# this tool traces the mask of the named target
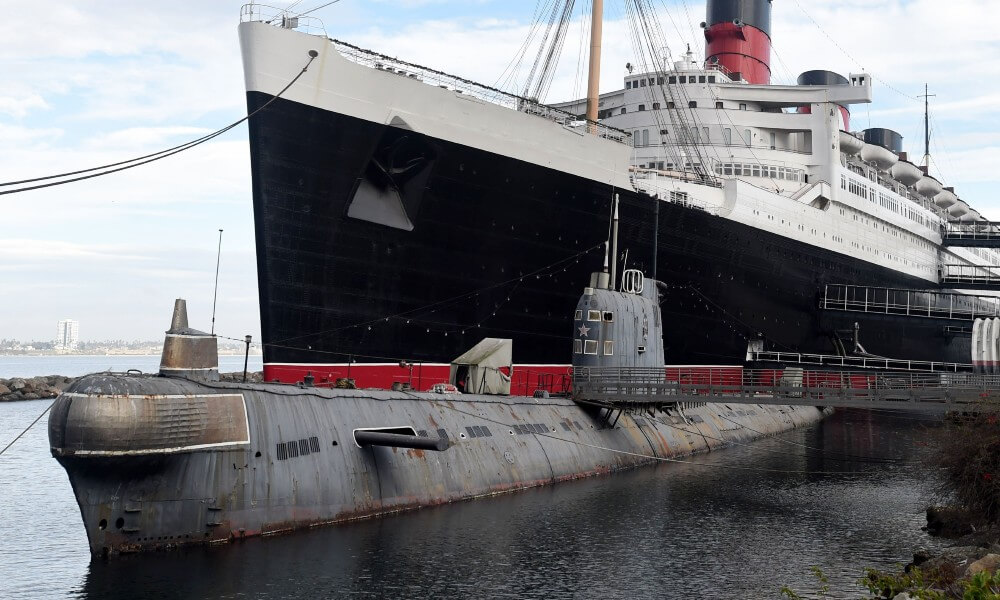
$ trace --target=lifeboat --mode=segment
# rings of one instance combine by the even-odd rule
[[[850,133],[845,131],[840,131],[840,147],[841,151],[849,155],[857,155],[862,149],[865,144],[862,140]]]
[[[947,209],[959,202],[958,197],[952,192],[948,190],[942,189],[943,190],[933,197],[934,203],[940,207]]]
[[[922,170],[911,162],[903,160],[899,160],[890,170],[891,177],[908,187],[912,186],[924,176]]]
[[[956,219],[966,214],[971,210],[968,204],[960,199],[958,199],[956,203],[947,209],[949,216]]]
[[[976,210],[970,207],[969,211],[965,215],[961,216],[959,220],[964,223],[970,223],[978,221],[982,218],[981,214]]]
[[[886,171],[898,162],[898,156],[893,151],[878,145],[865,143],[860,152],[861,159],[866,162],[872,164],[881,171]]]
[[[931,176],[926,175],[916,182],[915,187],[918,193],[929,199],[934,199],[937,195],[943,191],[943,185]]]

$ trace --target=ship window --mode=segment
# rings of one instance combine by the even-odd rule
[[[646,81],[644,78],[642,81],[641,79],[640,85],[641,87],[645,87],[646,85]]]
[[[761,172],[760,165],[753,165],[752,168],[752,176],[756,177],[760,177],[761,176]]]
[[[576,354],[581,354],[582,352],[582,340],[580,339],[574,339],[573,348],[573,353]]]
[[[689,103],[688,102],[689,108],[696,108],[697,106],[697,102],[695,101],[691,101]]]
[[[648,146],[649,144],[649,130],[644,128],[643,133],[643,146]]]
[[[709,75],[707,79],[708,83],[715,83],[716,81],[716,77],[713,75]]]
[[[661,107],[659,102],[654,102],[652,106],[653,110],[659,110]]]
[[[637,350],[639,354],[645,353],[646,349],[647,348],[643,345],[641,345],[637,347]]]
[[[614,342],[610,340],[604,342],[604,350],[603,354],[606,356],[612,356],[614,353]]]
[[[657,78],[657,84],[659,85],[663,85],[664,81],[664,76],[663,78],[662,76]]]
[[[581,309],[577,309],[574,314],[574,319],[577,320],[582,320],[582,311]]]
[[[706,81],[706,77],[702,75],[698,79],[699,83],[705,83]]]
[[[652,86],[654,85],[655,78],[649,78],[649,85]]]
[[[586,340],[584,346],[584,355],[598,355],[598,342],[595,340]]]
[[[687,77],[685,76],[679,76],[679,83],[687,83]]]
[[[603,320],[606,322],[613,322],[613,312],[609,311],[605,311],[604,313],[603,311]]]
[[[620,111],[620,114],[626,114],[626,108],[624,107],[622,107]]]
[[[744,138],[745,144],[749,147],[751,144],[752,139],[750,130],[745,128],[744,133]]]
[[[677,83],[677,79],[676,76],[669,76],[668,78],[668,82],[669,84],[673,84]]]
[[[660,130],[660,135],[663,136],[667,135],[669,134],[669,130],[663,129]]]
[[[716,108],[719,109],[723,109],[724,107],[723,102],[719,101],[717,101],[716,104]]]
[[[596,322],[601,321],[601,311],[597,310],[588,310],[588,321],[594,321]]]
[[[639,104],[638,107],[638,111],[642,112],[643,111],[645,110],[645,105],[643,104]]]

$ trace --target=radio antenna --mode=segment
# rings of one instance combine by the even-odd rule
[[[213,304],[211,326],[211,334],[214,335],[214,328],[216,317],[216,307],[219,271],[221,256],[221,246],[223,229],[219,229],[219,234],[215,280],[213,296]]]

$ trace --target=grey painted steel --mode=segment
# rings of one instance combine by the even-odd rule
[[[161,358],[160,373],[166,375],[191,376],[203,379],[218,380],[218,362],[217,339],[214,335],[189,328],[185,299],[177,299],[174,306],[170,328],[166,333]]]
[[[103,374],[78,379],[53,405],[48,427],[52,452],[68,473],[93,553],[110,554],[198,543],[219,543],[510,491],[654,463],[657,457],[679,457],[769,435],[817,421],[823,412],[811,407],[767,406],[729,407],[719,404],[678,407],[666,412],[622,415],[611,428],[605,411],[579,405],[567,398],[537,398],[309,388],[196,381],[156,376]],[[65,452],[65,434],[78,425],[78,403],[98,404],[119,397],[211,397],[218,394],[243,396],[249,427],[249,445],[169,453],[111,456],[92,456]],[[403,428],[449,439],[450,447],[442,452],[379,446],[359,447],[352,442],[355,429]],[[90,431],[96,444],[106,436],[99,429]],[[80,439],[74,448],[86,450],[86,441]]]
[[[665,381],[659,372],[636,369],[590,369],[574,371],[573,384],[575,398],[598,403],[627,402],[634,406],[665,406],[670,403],[721,402],[728,404],[770,404],[851,408],[871,408],[939,412],[974,412],[1000,409],[1000,376],[974,373],[928,373],[849,371],[825,371],[802,373],[799,369],[797,378],[774,381],[775,371],[744,369],[738,376],[730,372],[680,374],[677,381]]]
[[[654,280],[642,277],[640,272],[626,269],[622,277],[623,288],[631,291],[617,291],[596,287],[603,279],[599,273],[592,274],[592,286],[584,289],[574,314],[573,346],[572,365],[576,367],[646,367],[653,368],[664,365],[662,325],[657,284]]]
[[[789,352],[755,350],[748,353],[749,363],[777,363],[785,366],[826,368],[835,367],[842,369],[862,369],[870,371],[900,371],[922,373],[963,373],[973,371],[974,364],[930,361],[921,361],[870,356],[854,356],[809,354]]]
[[[448,449],[449,445],[447,438],[433,438],[373,431],[362,431],[355,431],[354,437],[359,446],[379,446],[428,450],[441,452]]]

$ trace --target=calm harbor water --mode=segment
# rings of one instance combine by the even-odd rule
[[[913,549],[938,545],[920,530],[935,485],[919,462],[928,456],[927,431],[934,423],[891,413],[852,411],[835,414],[820,424],[748,445],[690,458],[699,464],[670,464],[522,492],[223,547],[91,561],[79,514],[66,475],[48,452],[44,418],[0,458],[0,598],[335,598],[339,597],[666,598],[776,598],[783,583],[803,593],[819,589],[808,568],[819,564],[830,577],[834,598],[858,598],[863,592],[855,583],[866,566],[887,567],[909,560]],[[0,404],[0,446],[4,445],[48,407],[49,400]],[[788,472],[739,470],[737,466]],[[793,444],[822,448],[820,453]]]
[[[0,356],[0,378],[27,377],[50,375],[61,375],[73,377],[96,372],[108,371],[123,372],[133,368],[148,373],[154,373],[159,369],[160,355],[119,355],[97,356]],[[234,372],[243,370],[244,356],[219,356],[220,372]],[[262,356],[250,355],[248,369],[252,371],[260,371],[262,367]]]

